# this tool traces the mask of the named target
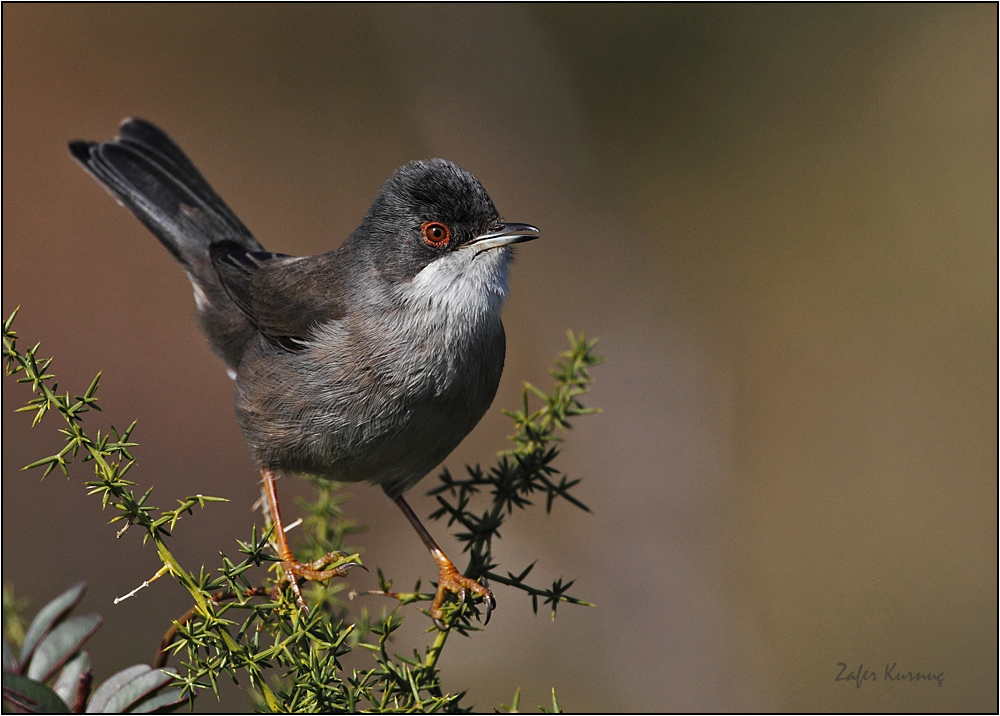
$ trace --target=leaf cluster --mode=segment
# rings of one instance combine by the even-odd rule
[[[142,663],[120,670],[92,690],[93,670],[91,656],[81,648],[102,623],[101,615],[91,614],[69,617],[69,612],[78,604],[87,586],[81,581],[43,607],[36,616],[20,642],[19,654],[15,656],[15,644],[3,638],[3,712],[42,713],[162,713],[174,710],[184,700],[179,688],[164,689],[177,676],[174,669],[156,669]],[[4,618],[13,617],[5,611]]]

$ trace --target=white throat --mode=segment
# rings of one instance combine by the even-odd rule
[[[505,247],[479,253],[468,250],[458,250],[441,257],[424,268],[408,283],[401,287],[402,298],[427,316],[429,322],[450,327],[463,324],[471,327],[491,318],[498,318],[508,294],[510,249]]]

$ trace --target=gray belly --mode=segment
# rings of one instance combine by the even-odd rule
[[[245,354],[238,371],[236,406],[240,426],[260,466],[290,472],[305,473],[340,481],[369,481],[380,485],[392,496],[403,493],[444,460],[478,422],[493,401],[502,372],[505,348],[503,327],[498,317],[484,326],[444,339],[433,331],[402,332],[389,325],[379,326],[368,321],[361,332],[348,326],[334,327],[336,333],[296,354],[284,351],[259,339]]]

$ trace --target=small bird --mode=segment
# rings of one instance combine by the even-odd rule
[[[163,131],[145,120],[125,119],[116,138],[103,143],[70,141],[70,154],[121,204],[137,217],[183,266],[192,285],[200,326],[234,380],[236,416],[259,468],[284,575],[304,609],[297,579],[324,580],[345,574],[347,568],[323,569],[339,556],[333,553],[312,563],[299,563],[289,548],[279,510],[275,479],[286,474],[307,474],[337,481],[366,481],[379,485],[407,517],[439,566],[438,588],[429,612],[436,625],[444,630],[442,606],[448,593],[480,595],[486,603],[486,622],[497,602],[487,586],[462,575],[424,527],[402,495],[442,462],[476,425],[494,400],[504,364],[506,339],[500,313],[507,296],[511,246],[540,236],[536,227],[502,221],[489,195],[473,175],[447,160],[413,161],[392,172],[356,230],[338,248],[315,256],[297,257],[266,251],[206,181],[185,154]]]

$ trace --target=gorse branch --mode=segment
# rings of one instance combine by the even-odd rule
[[[516,431],[511,437],[517,445],[509,454],[525,456],[542,453],[550,443],[563,440],[556,433],[556,428],[566,430],[571,427],[570,418],[597,413],[601,409],[585,408],[578,399],[587,392],[592,381],[588,369],[604,361],[591,352],[597,341],[587,342],[582,333],[578,336],[568,332],[572,350],[561,353],[555,369],[549,372],[555,379],[552,391],[548,394],[529,383],[525,383],[522,395],[522,408],[517,411],[503,411],[514,420]],[[544,404],[535,411],[529,411],[529,393],[542,400]]]
[[[17,310],[3,323],[3,351],[7,376],[19,376],[16,382],[30,384],[34,396],[19,412],[35,411],[34,427],[52,410],[59,411],[68,427],[58,431],[66,437],[67,445],[58,453],[32,463],[24,468],[45,467],[43,478],[57,466],[68,476],[68,467],[82,450],[84,454],[83,462],[93,460],[96,480],[85,482],[90,495],[100,495],[103,508],[112,507],[120,512],[110,522],[125,521],[125,526],[117,533],[120,538],[130,526],[137,524],[143,529],[143,541],[153,540],[162,564],[191,594],[207,632],[220,642],[235,658],[225,663],[242,664],[246,658],[241,647],[227,631],[228,623],[219,617],[211,594],[203,586],[204,579],[198,579],[183,569],[164,541],[181,515],[192,510],[194,505],[223,500],[199,495],[180,500],[180,508],[162,512],[158,518],[153,513],[158,509],[147,503],[153,488],[138,496],[131,488],[137,484],[124,478],[135,463],[129,448],[137,447],[129,438],[135,426],[134,421],[123,434],[112,427],[114,442],[98,431],[93,439],[83,429],[83,414],[96,407],[100,373],[83,395],[71,400],[69,393],[58,395],[54,374],[48,371],[53,359],[38,360],[38,343],[23,353],[17,349],[17,334],[12,327]],[[251,685],[258,688],[271,710],[279,706],[272,692],[254,668],[246,668]],[[191,683],[184,683],[185,696],[193,697],[194,693]]]
[[[551,391],[547,394],[529,383],[524,384],[520,410],[503,412],[514,420],[516,432],[509,438],[515,442],[514,448],[503,453],[498,465],[486,471],[479,465],[467,468],[467,478],[455,479],[447,469],[439,477],[440,484],[428,493],[437,497],[440,507],[431,515],[432,519],[446,519],[449,526],[458,523],[466,530],[456,535],[470,556],[467,574],[486,578],[522,590],[531,596],[533,608],[537,614],[539,597],[550,607],[553,620],[559,603],[564,602],[592,606],[589,602],[566,594],[573,581],[565,582],[560,577],[549,589],[530,586],[524,580],[534,567],[534,562],[516,576],[510,571],[505,576],[497,572],[492,556],[493,540],[501,538],[500,529],[515,509],[524,509],[532,505],[535,494],[544,495],[546,512],[550,512],[555,501],[560,499],[589,512],[589,508],[570,492],[581,481],[564,476],[553,464],[559,453],[555,444],[563,439],[556,431],[571,428],[571,418],[596,413],[598,409],[584,407],[580,401],[592,382],[588,369],[602,361],[592,352],[596,342],[569,332],[570,350],[561,354],[555,369],[549,372],[555,380]],[[483,493],[490,495],[485,508],[480,514],[471,508],[474,497]],[[530,406],[532,396],[539,398],[543,404],[533,411]]]
[[[26,469],[42,468],[44,478],[57,468],[66,475],[75,460],[94,463],[94,478],[85,483],[88,492],[116,513],[110,522],[123,524],[119,538],[132,526],[141,530],[143,542],[153,542],[163,567],[155,575],[169,574],[191,593],[193,607],[171,625],[157,653],[154,669],[171,657],[179,662],[179,673],[171,675],[178,694],[189,701],[205,689],[218,694],[218,680],[224,675],[238,684],[245,679],[258,706],[270,712],[368,711],[466,712],[465,692],[449,693],[442,688],[438,663],[451,631],[432,630],[430,643],[404,657],[389,649],[408,605],[432,601],[434,594],[421,592],[419,580],[412,592],[393,592],[391,581],[378,572],[379,594],[395,599],[395,608],[374,617],[365,605],[352,622],[343,594],[345,581],[312,582],[303,590],[311,610],[300,610],[291,591],[277,570],[271,526],[238,543],[238,560],[222,555],[220,567],[186,570],[167,545],[182,516],[224,498],[196,495],[177,500],[177,507],[161,510],[151,504],[152,488],[143,491],[128,477],[134,467],[134,422],[124,431],[86,433],[83,416],[97,408],[100,373],[82,395],[59,394],[50,359],[38,358],[38,344],[22,352],[12,327],[17,310],[3,323],[3,350],[7,374],[30,387],[33,396],[18,412],[32,412],[34,426],[54,411],[63,417],[65,443],[59,452],[31,463]],[[514,421],[513,448],[503,453],[494,467],[469,466],[460,480],[444,469],[431,493],[440,505],[432,517],[460,529],[456,535],[469,555],[468,577],[489,579],[525,592],[537,611],[539,602],[550,607],[553,618],[560,603],[589,604],[567,593],[574,582],[558,579],[548,588],[526,583],[535,563],[515,572],[502,570],[493,557],[493,545],[510,516],[539,502],[549,513],[558,500],[587,511],[573,491],[580,481],[563,475],[555,464],[561,439],[575,417],[598,412],[579,402],[591,385],[590,368],[601,361],[591,353],[595,343],[570,333],[570,348],[555,365],[553,390],[547,393],[525,383],[521,409],[507,413]],[[361,561],[343,542],[363,530],[344,516],[341,506],[346,497],[328,482],[314,480],[317,498],[305,504],[299,559],[309,560],[336,551],[343,555],[327,569]],[[463,635],[475,631],[476,603],[454,599],[446,605],[443,621]],[[357,647],[372,653],[372,668],[346,671],[340,660]],[[559,709],[553,692],[552,710]]]

